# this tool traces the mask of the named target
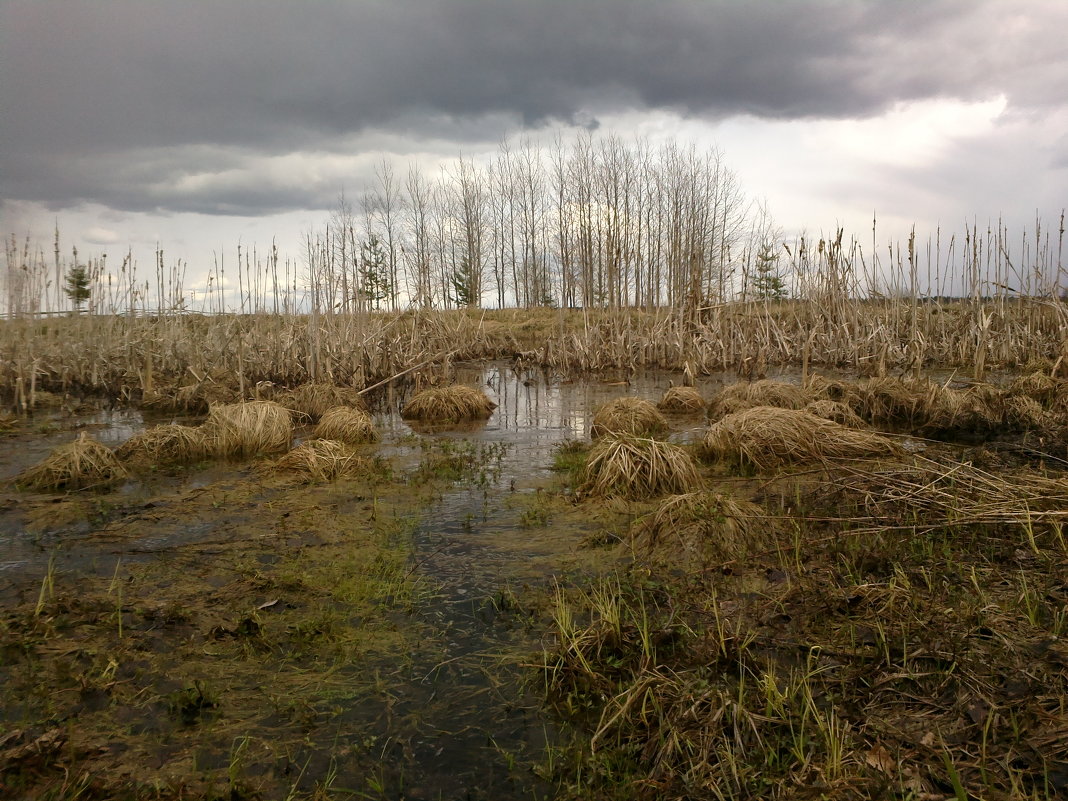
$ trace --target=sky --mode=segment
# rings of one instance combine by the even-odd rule
[[[822,233],[841,227],[870,243],[873,216],[880,245],[915,228],[921,237],[1002,218],[1013,231],[1033,230],[1037,214],[1053,230],[1068,200],[1068,3],[1063,0],[357,0],[346,2],[141,0],[0,0],[0,233],[41,243],[47,252],[58,221],[64,248],[119,257],[129,249],[151,270],[155,248],[187,262],[191,284],[209,268],[213,255],[276,240],[283,253],[299,257],[301,234],[325,223],[341,192],[359,197],[383,157],[433,170],[454,158],[492,156],[502,141],[590,131],[717,148],[749,198],[763,202],[782,231]]]

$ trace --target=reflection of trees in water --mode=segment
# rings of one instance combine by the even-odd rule
[[[459,381],[482,384],[499,405],[489,423],[509,431],[547,430],[555,432],[554,439],[588,437],[593,414],[597,407],[614,398],[631,395],[656,401],[668,383],[666,374],[641,374],[633,376],[628,384],[605,383],[592,376],[564,384],[539,370],[514,370],[508,366],[495,365],[456,376]]]

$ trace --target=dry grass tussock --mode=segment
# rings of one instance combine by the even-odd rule
[[[242,400],[235,388],[207,377],[204,380],[176,387],[169,391],[155,391],[145,392],[141,399],[140,407],[166,412],[206,413],[214,405],[234,403]]]
[[[1035,376],[1030,376],[1003,389],[982,382],[960,390],[922,378],[875,378],[863,383],[845,387],[844,400],[863,418],[875,424],[913,431],[923,435],[950,436],[961,433],[983,433],[1009,430],[1055,433],[1064,427],[1058,419],[1063,410],[1057,406],[1057,394],[1050,395],[1038,389],[1033,397],[1028,391],[1040,384]],[[1039,398],[1045,398],[1048,405],[1043,405]]]
[[[798,385],[767,379],[751,382],[741,382],[725,387],[708,403],[709,419],[717,420],[729,414],[758,406],[771,406],[789,409],[801,409],[810,401],[816,399],[812,392],[804,387]]]
[[[860,429],[866,427],[865,421],[860,417],[847,405],[838,401],[827,399],[820,399],[806,404],[803,411],[834,422],[850,428]]]
[[[698,413],[704,410],[707,404],[698,391],[693,386],[674,386],[666,390],[661,400],[657,403],[657,407],[660,411],[672,413]]]
[[[429,423],[452,423],[464,421],[487,419],[497,406],[481,390],[465,385],[452,385],[444,387],[435,387],[423,390],[412,397],[402,410],[401,417]]]
[[[274,453],[287,450],[292,442],[293,426],[290,414],[286,408],[272,401],[253,401],[244,403],[213,406],[203,427],[213,454],[223,458],[241,458],[263,453]]]
[[[347,406],[362,411],[367,411],[366,403],[358,391],[350,387],[344,387],[321,383],[306,383],[280,396],[277,400],[286,407],[306,417],[313,422],[320,420],[327,412],[337,407]]]
[[[15,479],[16,485],[23,488],[41,491],[72,490],[106,487],[128,477],[128,473],[113,451],[84,432],[74,441],[56,448],[46,459],[22,472]]]
[[[698,488],[701,482],[696,463],[685,449],[672,443],[629,435],[611,434],[600,438],[592,446],[581,474],[579,492],[600,497],[621,497],[634,500],[644,499],[666,494],[678,494],[692,491]]]
[[[894,442],[879,434],[854,430],[804,411],[767,407],[755,407],[729,415],[711,426],[705,436],[702,445],[703,455],[712,460],[725,461],[761,471],[775,469],[791,463],[824,462],[837,459],[874,458],[896,456],[901,451]]]
[[[777,524],[761,507],[751,502],[710,491],[698,491],[665,498],[654,512],[639,519],[632,528],[631,535],[635,544],[655,560],[688,566],[705,566],[711,563],[740,559],[751,553],[775,547]]]
[[[596,438],[611,434],[624,434],[644,437],[660,435],[668,430],[667,422],[656,406],[649,401],[634,397],[628,396],[614,399],[604,404],[596,410],[592,421],[591,437]]]
[[[125,442],[116,450],[116,454],[121,460],[139,464],[185,464],[198,461],[211,455],[212,446],[208,435],[202,427],[192,427],[172,423],[149,428],[135,435]]]
[[[273,463],[273,469],[280,471],[298,473],[314,481],[331,481],[343,477],[354,477],[364,475],[370,471],[369,463],[357,455],[347,443],[326,439],[316,439],[304,443],[288,452]]]
[[[378,440],[378,434],[371,416],[364,411],[346,406],[337,406],[324,413],[314,431],[314,436],[319,439],[340,441],[350,445],[357,445],[371,443]]]

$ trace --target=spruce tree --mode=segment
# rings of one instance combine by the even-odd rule
[[[70,299],[74,305],[76,310],[80,311],[83,305],[91,296],[90,278],[85,265],[76,264],[70,267],[65,278],[64,292]]]

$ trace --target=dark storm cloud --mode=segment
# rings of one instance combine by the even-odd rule
[[[165,190],[185,174],[219,169],[236,148],[251,156],[340,147],[354,132],[382,130],[466,143],[495,141],[510,128],[557,121],[595,127],[598,115],[616,110],[664,108],[690,115],[720,116],[741,113],[780,118],[865,116],[898,101],[937,97],[984,98],[1004,91],[1012,101],[1036,106],[1060,101],[1066,64],[1058,39],[1068,24],[1068,3],[981,3],[974,0],[751,2],[736,0],[557,0],[388,0],[341,3],[247,2],[0,2],[0,196],[64,204],[86,199],[127,208],[213,206],[213,183],[204,181],[204,196]],[[269,192],[239,192],[236,200],[256,207],[295,207],[309,199],[295,184]]]

